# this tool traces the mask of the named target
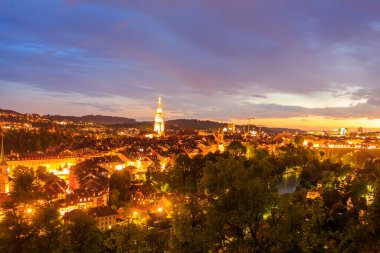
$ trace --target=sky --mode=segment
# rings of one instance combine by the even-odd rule
[[[165,119],[184,118],[210,119],[226,122],[247,123],[249,118],[255,118],[254,123],[269,126],[298,127],[308,129],[319,129],[341,127],[359,127],[380,129],[380,0],[194,0],[92,0],[1,0],[0,5],[0,108],[15,110],[24,113],[75,115],[97,114],[130,117],[139,120],[152,120],[158,96],[162,96]]]

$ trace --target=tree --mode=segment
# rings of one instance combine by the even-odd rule
[[[172,222],[172,226],[170,236],[170,241],[169,241],[171,252],[176,252],[180,253],[185,252],[206,252],[210,247],[209,243],[205,236],[204,229],[205,231],[205,219],[206,215],[199,204],[195,196],[191,195],[188,202],[185,202],[182,198],[182,201],[178,203],[173,215]]]
[[[119,200],[120,196],[120,192],[116,189],[112,189],[111,191],[110,189],[109,200],[109,205],[110,205],[112,209],[117,210],[117,208],[121,206],[122,204]]]
[[[246,150],[246,155],[247,159],[250,159],[254,157],[256,152],[257,146],[258,148],[258,143],[256,142],[248,142],[245,144]]]
[[[378,182],[375,188],[374,202],[369,206],[367,214],[361,219],[356,221],[352,219],[351,222],[347,224],[345,233],[339,245],[339,252],[380,252],[380,227],[379,223],[380,217],[380,193],[379,184]]]
[[[30,232],[30,228],[26,219],[22,216],[25,214],[17,211],[18,210],[11,211],[10,209],[4,208],[4,216],[0,224],[0,252],[16,253],[17,252],[26,252],[25,248],[30,244],[29,236]]]
[[[302,169],[300,176],[300,185],[305,188],[311,188],[312,186],[316,186],[318,181],[322,179],[322,171],[320,162],[317,160],[313,160],[311,163],[304,167]]]
[[[62,230],[59,214],[57,208],[53,206],[48,206],[36,209],[31,222],[31,232],[33,235],[30,246],[31,252],[35,252],[39,251],[44,252],[58,252],[62,249],[62,245],[60,241],[60,238]]]
[[[282,151],[279,158],[283,159],[284,163],[285,163],[287,168],[289,169],[298,168],[302,168],[308,165],[315,159],[316,159],[314,154],[312,150],[304,148],[303,146],[295,146],[292,144],[290,144],[280,149]]]
[[[69,247],[69,252],[78,253],[94,253],[101,252],[102,246],[102,240],[101,233],[97,227],[95,219],[89,216],[83,211],[79,209],[71,211],[70,219],[68,223],[65,227],[64,234],[65,232],[65,238],[67,238],[66,247]]]
[[[255,166],[245,168],[243,159],[220,159],[215,163],[207,163],[202,181],[202,185],[207,195],[212,198],[211,206],[207,216],[208,230],[208,234],[213,238],[213,242],[221,247],[225,247],[230,251],[258,251],[262,250],[262,241],[260,237],[260,233],[263,228],[265,214],[270,213],[276,199],[276,190],[270,177],[259,177],[255,176]]]
[[[377,182],[377,185],[375,186],[374,199],[374,200],[369,209],[368,216],[368,223],[370,227],[371,232],[375,238],[380,238],[380,182]]]
[[[13,179],[13,189],[11,193],[11,198],[13,202],[20,203],[26,203],[31,202],[39,198],[43,197],[42,190],[40,183],[37,178],[33,170],[33,169],[25,167],[19,166],[12,171]]]
[[[302,237],[299,243],[301,247],[304,252],[318,252],[325,247],[328,240],[328,233],[325,229],[327,219],[324,207],[323,200],[317,199],[307,206],[307,210],[305,210],[306,216],[306,220],[303,224],[302,229]]]
[[[203,156],[199,155],[195,156],[196,157],[191,158],[187,155],[182,154],[177,157],[173,166],[169,172],[170,181],[170,185],[171,189],[181,193],[187,193],[191,192],[193,193],[197,191],[197,187],[203,174],[203,169],[205,165],[205,160]]]
[[[163,170],[159,161],[160,160],[155,160],[153,164],[148,167],[146,174],[146,180],[144,184],[146,192],[148,193],[159,192],[163,192],[167,190],[168,188],[169,182],[169,178],[168,171],[172,171],[169,165],[165,170]]]
[[[265,235],[267,239],[266,245],[269,252],[303,252],[300,244],[303,234],[302,227],[307,216],[307,209],[304,202],[304,196],[297,194],[290,194],[288,195],[281,195],[277,208],[272,209],[272,213],[268,216],[266,221],[268,225]]]
[[[114,227],[110,230],[105,233],[105,238],[103,244],[107,251],[108,252],[123,253],[127,252],[129,253],[148,252],[149,246],[147,240],[147,235],[148,231],[143,225],[139,224],[130,221],[128,222]]]
[[[247,155],[246,154],[246,146],[245,146],[239,141],[232,141],[227,148],[227,151],[232,155],[236,157],[243,156]]]
[[[22,167],[16,167],[13,172],[13,190],[10,194],[9,199],[3,203],[2,209],[4,216],[0,223],[0,252],[35,252],[38,250],[45,252],[59,252],[60,225],[58,212],[56,208],[45,201],[45,196],[42,192],[42,189],[33,171],[28,168]]]
[[[298,135],[294,137],[294,141],[293,141],[294,143],[297,147],[302,146],[303,146],[304,140],[304,138],[300,135]]]
[[[109,186],[111,194],[109,195],[114,197],[115,193],[116,195],[116,189],[118,193],[119,193],[118,198],[119,203],[115,203],[115,199],[112,199],[112,204],[120,205],[120,202],[124,202],[129,199],[129,191],[131,182],[131,178],[130,173],[126,170],[119,170],[121,171],[116,170],[111,176]]]

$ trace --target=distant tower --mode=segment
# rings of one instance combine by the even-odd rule
[[[8,166],[5,159],[4,148],[4,136],[2,131],[1,133],[1,144],[0,163],[0,193],[8,193],[9,191],[8,172]]]
[[[158,100],[158,104],[157,109],[155,115],[154,131],[156,132],[158,136],[160,136],[164,135],[164,123],[162,107],[161,102],[161,97],[159,97]]]

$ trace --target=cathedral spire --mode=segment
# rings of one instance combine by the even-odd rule
[[[158,100],[157,110],[156,111],[155,116],[154,131],[158,134],[156,135],[160,136],[164,135],[164,123],[162,107],[161,101],[161,97],[159,97]]]
[[[0,165],[6,165],[6,163],[4,151],[4,136],[2,128],[1,131],[1,146],[0,161]]]

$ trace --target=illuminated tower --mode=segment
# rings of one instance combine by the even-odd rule
[[[156,111],[155,116],[154,131],[158,134],[156,135],[160,136],[164,135],[164,122],[162,109],[161,102],[161,97],[159,97],[158,102],[157,110]]]
[[[8,173],[8,166],[5,159],[4,148],[4,136],[2,132],[1,134],[1,144],[0,163],[0,193],[7,193],[9,192]]]

